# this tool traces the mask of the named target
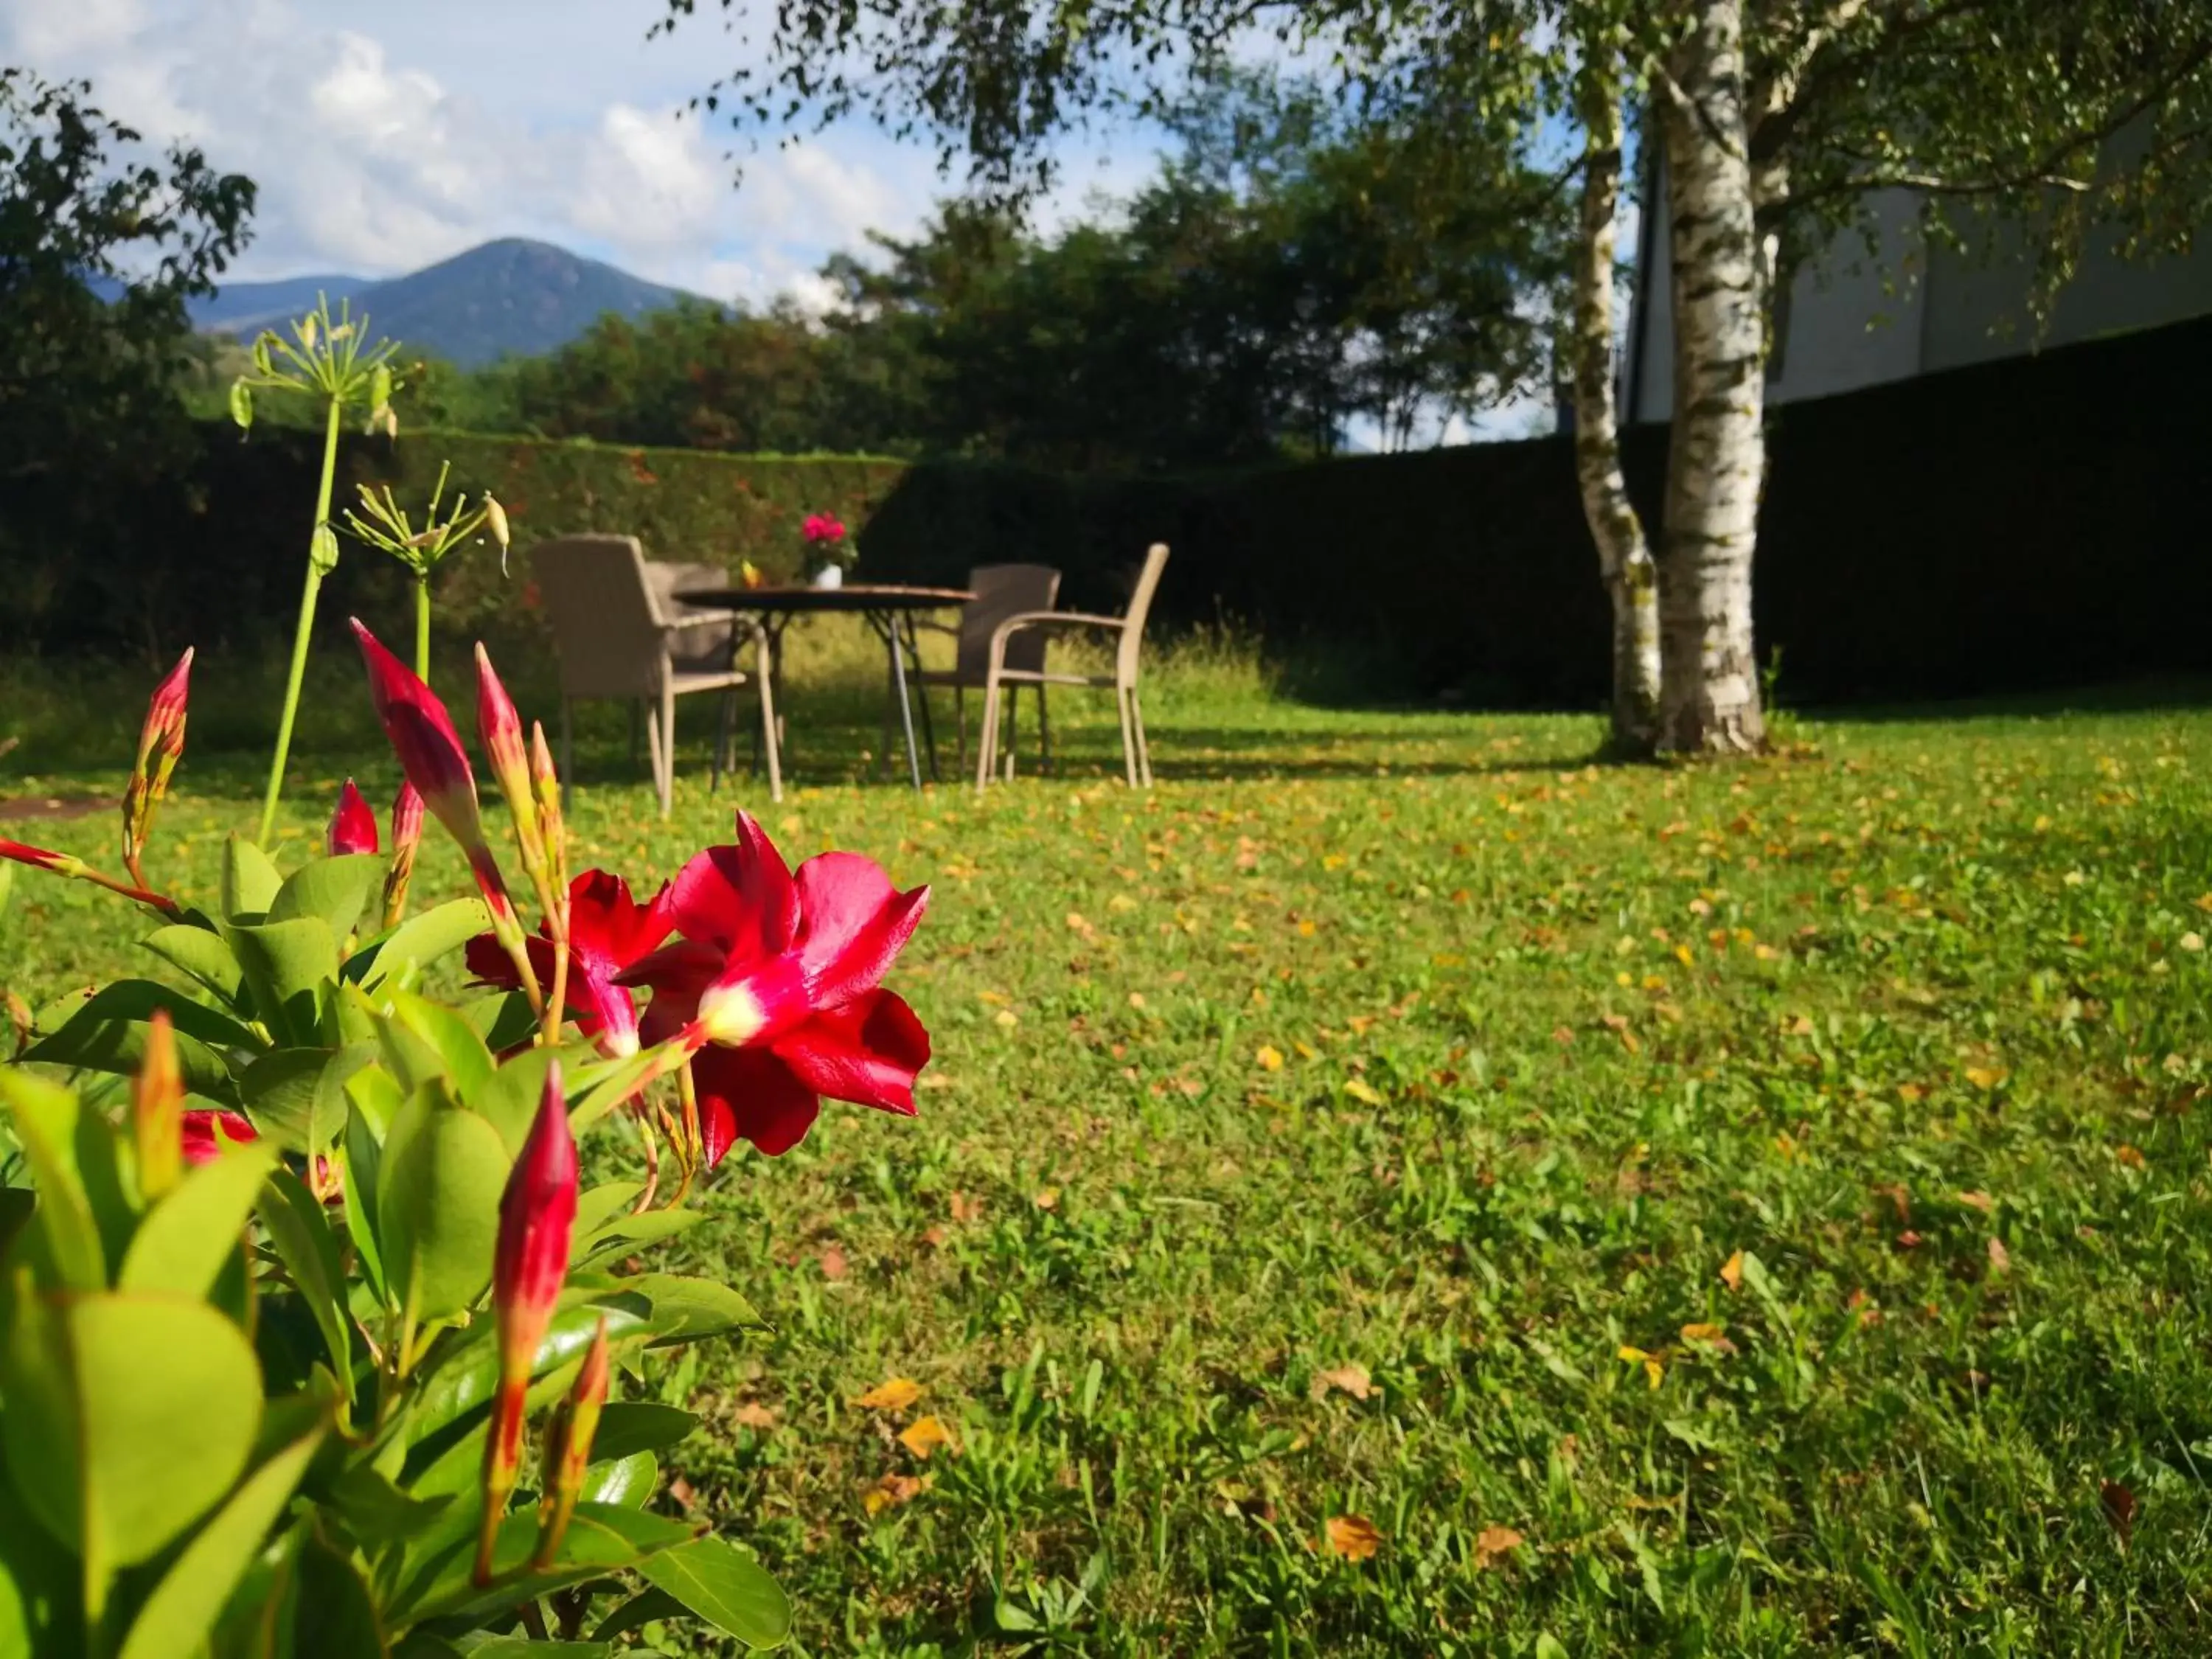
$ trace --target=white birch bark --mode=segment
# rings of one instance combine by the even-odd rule
[[[1763,253],[1755,219],[1747,126],[1742,0],[1692,0],[1691,26],[1668,58],[1661,117],[1667,165],[1674,341],[1674,405],[1660,579],[1662,690],[1660,746],[1668,750],[1753,751],[1765,744],[1752,621],[1752,572],[1765,459],[1762,425],[1765,353]]]
[[[1617,216],[1622,161],[1623,126],[1618,78],[1598,62],[1585,65],[1581,101],[1585,138],[1583,194],[1575,285],[1571,343],[1576,461],[1582,497],[1612,608],[1612,732],[1615,746],[1631,753],[1650,754],[1657,741],[1660,708],[1661,660],[1656,569],[1639,516],[1629,496],[1620,459],[1614,369],[1614,295]]]

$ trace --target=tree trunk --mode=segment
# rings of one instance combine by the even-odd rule
[[[1663,675],[1660,747],[1671,750],[1753,751],[1765,744],[1752,621],[1752,568],[1765,459],[1762,425],[1765,358],[1760,244],[1756,224],[1746,122],[1741,0],[1695,0],[1693,27],[1669,56],[1662,120],[1667,165],[1674,340],[1673,427],[1668,470],[1659,599]]]
[[[1612,738],[1617,750],[1648,756],[1658,738],[1662,669],[1656,568],[1639,516],[1629,496],[1620,459],[1614,369],[1614,293],[1617,214],[1622,161],[1623,127],[1619,82],[1609,58],[1594,48],[1580,88],[1585,144],[1580,243],[1575,276],[1572,342],[1575,454],[1582,497],[1613,610],[1612,674]]]

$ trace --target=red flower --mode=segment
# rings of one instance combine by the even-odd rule
[[[638,1020],[631,992],[616,982],[618,975],[653,951],[666,938],[674,922],[666,884],[643,907],[636,903],[624,878],[596,868],[581,873],[570,884],[570,965],[566,1004],[585,1036],[596,1038],[602,1053],[617,1059],[637,1052]],[[520,975],[492,933],[471,939],[466,949],[466,965],[483,985],[519,990]],[[530,957],[542,985],[551,984],[555,955],[548,923],[541,923],[539,933],[527,941]]]
[[[674,882],[671,909],[684,941],[659,951],[625,975],[625,981],[651,985],[655,994],[644,1025],[648,1042],[675,1036],[692,1049],[708,1158],[716,1163],[740,1137],[771,1156],[798,1144],[817,1115],[822,1095],[911,1115],[915,1079],[931,1056],[928,1036],[909,1006],[879,983],[922,918],[929,890],[897,892],[881,867],[858,854],[830,852],[805,862],[793,876],[756,821],[739,812],[737,845],[708,848],[694,858]]]
[[[332,856],[379,853],[380,844],[375,817],[350,777],[345,781],[327,831],[327,849]]]
[[[258,1130],[243,1116],[237,1113],[210,1109],[196,1109],[182,1113],[181,1144],[185,1163],[194,1167],[216,1158],[228,1144],[258,1139]]]

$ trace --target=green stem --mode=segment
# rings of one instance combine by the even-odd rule
[[[335,396],[330,399],[324,457],[307,568],[275,751],[257,840],[265,848],[272,833],[295,724],[322,575],[315,544],[316,535],[329,519],[343,404]]]
[[[415,622],[416,627],[415,672],[427,685],[429,673],[430,605],[428,574],[425,572],[414,576]]]

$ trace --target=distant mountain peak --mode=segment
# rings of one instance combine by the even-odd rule
[[[343,300],[357,313],[368,313],[374,332],[399,341],[404,348],[474,368],[506,355],[537,356],[555,350],[581,335],[606,312],[633,318],[694,298],[680,290],[644,281],[612,265],[532,238],[507,237],[483,243],[410,274],[381,280],[325,276],[226,284],[216,295],[190,306],[195,325],[209,331],[244,335],[312,308],[319,291],[335,306]]]

